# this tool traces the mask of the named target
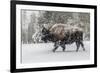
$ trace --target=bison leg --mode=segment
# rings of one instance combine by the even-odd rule
[[[84,52],[85,50],[83,42],[80,42],[81,45],[83,49]]]
[[[58,46],[57,42],[55,42],[53,52],[55,52],[59,46]]]
[[[58,47],[57,45],[53,50],[54,53]]]
[[[64,52],[65,50],[65,45],[61,46],[63,49]]]
[[[63,51],[65,51],[65,42],[63,42],[59,45],[63,48]]]
[[[78,52],[80,45],[80,43],[78,42],[76,42],[77,49],[76,52]]]

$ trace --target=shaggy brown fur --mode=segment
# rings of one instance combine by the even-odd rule
[[[69,26],[65,24],[54,24],[49,30],[51,34],[54,34],[58,40],[63,40],[64,36],[65,38],[65,33],[69,32],[72,33],[73,33],[77,31],[82,31],[82,29],[77,26]]]

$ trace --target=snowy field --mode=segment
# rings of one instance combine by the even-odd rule
[[[22,63],[26,64],[27,63],[36,63],[51,62],[57,62],[62,61],[60,62],[65,61],[69,61],[84,60],[89,60],[90,56],[90,45],[89,41],[85,41],[84,44],[86,51],[83,51],[82,47],[80,47],[78,52],[76,52],[76,47],[75,43],[74,43],[70,45],[66,45],[66,51],[64,52],[62,52],[62,48],[60,47],[57,49],[55,53],[53,51],[52,53],[53,47],[53,43],[46,43],[32,44],[22,44]]]

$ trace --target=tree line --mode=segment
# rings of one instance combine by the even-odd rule
[[[21,13],[21,23],[22,27],[21,28],[22,30],[21,35],[21,39],[22,43],[35,43],[42,42],[38,40],[41,38],[41,32],[40,32],[42,28],[42,26],[45,26],[48,30],[52,25],[62,23],[60,24],[73,25],[77,25],[78,23],[78,26],[82,27],[84,31],[84,40],[90,40],[90,15],[89,13],[73,12],[66,12],[50,11],[42,11],[22,10]]]

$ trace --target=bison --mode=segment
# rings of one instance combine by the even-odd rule
[[[42,30],[42,36],[43,34],[42,39],[44,42],[48,42],[49,41],[54,42],[54,47],[53,52],[55,52],[60,45],[63,49],[64,52],[66,47],[64,46],[67,44],[71,44],[75,42],[76,43],[76,47],[77,47],[76,51],[78,51],[80,46],[82,46],[84,52],[85,50],[83,42],[83,30],[80,28],[76,26],[67,26],[64,24],[57,24],[53,25],[50,29],[46,29],[44,26]]]

